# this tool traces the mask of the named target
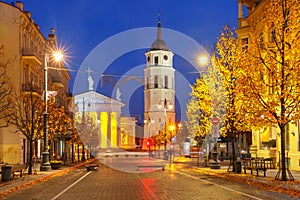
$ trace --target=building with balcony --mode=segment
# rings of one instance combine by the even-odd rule
[[[39,28],[32,17],[30,12],[24,9],[24,5],[20,0],[15,3],[6,3],[0,0],[0,33],[1,63],[7,63],[6,68],[8,77],[14,91],[18,93],[23,92],[34,92],[42,98],[45,83],[44,70],[44,62],[46,53],[49,49],[57,46],[55,31],[52,27],[47,37],[44,37]],[[5,128],[0,128],[0,162],[6,162],[11,164],[18,163],[22,164],[27,162],[28,144],[26,138],[20,133],[15,131],[14,127],[10,126]],[[66,113],[72,114],[71,110],[72,106],[73,98],[69,91],[68,83],[70,76],[63,64],[55,64],[50,57],[48,63],[48,67],[53,69],[48,69],[48,91],[56,91],[57,95],[54,97],[54,101],[57,102],[59,107],[64,109]],[[42,140],[38,140],[34,146],[34,153],[36,158],[40,158],[42,151]],[[58,68],[58,71],[52,68]]]

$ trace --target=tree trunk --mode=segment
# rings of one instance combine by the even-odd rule
[[[232,160],[233,168],[233,172],[236,172],[236,159],[235,144],[235,136],[233,133],[232,140]]]
[[[286,133],[285,132],[285,128],[281,126],[280,125],[281,139],[281,169],[282,179],[280,180],[285,181],[287,181],[286,167],[286,163],[285,148],[285,137]]]
[[[85,155],[85,147],[86,146],[82,145],[82,160],[80,161],[85,161],[86,160]]]
[[[32,175],[33,160],[33,148],[32,150],[33,146],[33,141],[31,140],[29,140],[29,161],[28,168],[29,166],[28,171],[29,176],[31,173]]]
[[[72,143],[71,152],[72,159],[71,157],[72,160],[72,163],[74,163],[74,143]]]

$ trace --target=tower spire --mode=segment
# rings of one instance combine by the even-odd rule
[[[158,19],[157,32],[157,36],[156,40],[152,43],[151,50],[164,50],[169,51],[169,49],[164,41],[163,42],[162,35],[161,23],[160,18],[160,11],[158,14]]]
[[[158,26],[157,33],[157,40],[162,40],[162,35],[161,26],[160,15],[160,11],[158,14],[158,23],[157,28]]]

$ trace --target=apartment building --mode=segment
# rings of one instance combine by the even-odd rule
[[[59,108],[64,109],[65,112],[70,113],[70,109],[73,101],[72,96],[69,92],[68,83],[70,76],[63,63],[56,63],[52,61],[50,49],[57,47],[57,41],[54,28],[51,28],[47,37],[44,37],[40,30],[39,25],[35,23],[30,12],[24,9],[24,4],[20,1],[15,2],[17,4],[0,1],[0,31],[1,63],[6,63],[7,76],[11,82],[13,90],[17,92],[28,92],[28,90],[33,90],[42,97],[45,83],[44,68],[45,60],[48,60],[47,64],[49,68],[47,81],[48,91],[56,91],[55,102],[57,102]],[[12,164],[18,163],[22,164],[26,162],[28,150],[28,142],[24,136],[16,130],[13,126],[0,129],[0,162],[6,162]],[[35,158],[40,159],[43,145],[41,139],[34,144],[34,152]],[[50,54],[50,60],[44,58],[49,56]],[[54,143],[51,145],[59,145]]]

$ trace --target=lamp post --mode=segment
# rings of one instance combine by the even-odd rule
[[[82,123],[82,130],[84,135],[82,136],[84,137],[88,134],[89,131],[86,126],[85,121],[85,102],[87,101],[88,103],[87,107],[88,106],[89,107],[91,106],[89,100],[86,100],[83,98],[83,113],[82,120],[83,118]],[[82,144],[82,161],[85,161],[86,160],[85,153],[85,146],[86,145]],[[84,143],[83,141],[82,143]]]
[[[172,106],[170,101],[165,98],[165,99],[160,101],[159,108],[162,108],[162,105],[164,109],[165,126],[164,141],[164,160],[168,160],[168,158],[166,146],[167,140],[166,138],[167,134],[166,136],[167,130],[167,108],[170,109],[174,108],[173,107],[173,104]],[[169,101],[170,103],[168,106],[167,102]],[[161,103],[163,102],[163,105]]]
[[[45,103],[44,110],[43,118],[44,130],[44,136],[43,134],[44,140],[44,146],[42,154],[42,163],[40,169],[40,171],[49,171],[51,168],[49,160],[48,141],[48,110],[47,105],[48,81],[48,68],[49,54],[47,51],[47,47],[46,47],[44,59],[44,103]],[[53,55],[55,61],[59,62],[62,58],[62,54],[59,52],[55,52]]]
[[[171,130],[170,144],[170,163],[172,161],[173,147],[172,145],[174,145],[173,142],[173,134],[174,136],[173,132],[175,128],[174,124],[173,126],[172,124],[169,128],[170,132]]]

